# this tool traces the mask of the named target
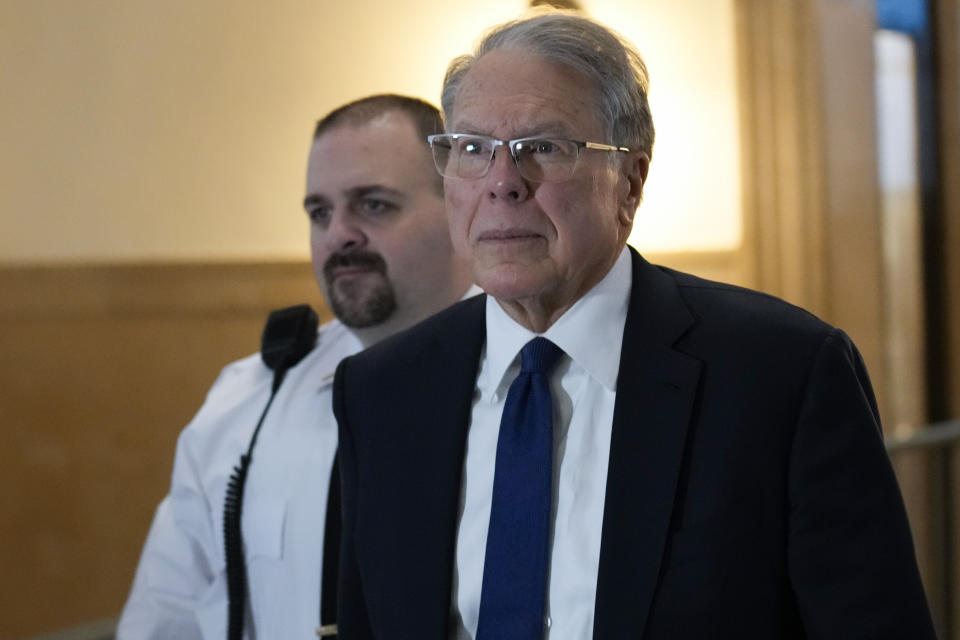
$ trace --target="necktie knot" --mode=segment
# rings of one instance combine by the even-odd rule
[[[563,350],[549,340],[543,337],[538,337],[529,341],[521,350],[521,372],[549,374],[563,354]]]

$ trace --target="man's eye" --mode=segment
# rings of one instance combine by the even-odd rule
[[[544,139],[545,140],[535,140],[530,143],[533,153],[540,154],[550,154],[560,150],[559,148],[553,141]]]
[[[546,139],[530,139],[514,143],[514,153],[517,155],[523,155],[530,156],[537,155],[544,156],[557,154],[562,152],[562,147],[552,140]]]
[[[485,153],[485,146],[482,140],[467,140],[462,142],[461,141],[460,149],[462,153],[470,155],[481,155]]]
[[[315,207],[307,211],[308,218],[314,223],[322,223],[328,220],[329,216],[329,209],[325,207]]]
[[[381,199],[369,198],[363,200],[361,204],[364,213],[377,214],[385,213],[396,208],[394,204]]]

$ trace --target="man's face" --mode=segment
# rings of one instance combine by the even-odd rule
[[[311,222],[311,253],[315,275],[323,294],[335,315],[345,324],[354,328],[381,327],[401,328],[443,308],[461,294],[465,279],[457,280],[442,196],[438,191],[435,173],[427,146],[407,116],[399,112],[389,112],[361,126],[339,125],[323,133],[312,145],[309,157],[305,207]]]
[[[606,151],[582,150],[575,174],[562,183],[535,183],[522,178],[506,147],[498,147],[487,176],[476,179],[445,178],[445,190],[452,237],[457,251],[471,260],[475,282],[502,302],[537,306],[556,318],[603,277],[617,258],[631,227],[647,165],[643,154],[617,152],[619,157],[611,159]],[[505,140],[523,137],[548,136],[615,144],[620,141],[606,140],[596,107],[596,89],[588,78],[523,50],[495,50],[479,59],[465,77],[458,92],[448,128],[449,132],[481,134]]]

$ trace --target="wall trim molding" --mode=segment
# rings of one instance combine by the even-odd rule
[[[227,263],[95,263],[16,266],[0,266],[0,289],[6,293],[0,299],[0,318],[5,320],[68,315],[95,316],[103,314],[134,315],[197,315],[251,313],[302,302],[323,306],[309,261],[251,261]]]

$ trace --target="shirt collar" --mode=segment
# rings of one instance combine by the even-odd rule
[[[581,298],[541,335],[549,339],[562,349],[568,356],[607,389],[615,392],[627,309],[632,279],[630,251],[624,247],[614,265],[604,278]],[[519,325],[507,315],[492,296],[488,296],[486,303],[486,332],[484,372],[478,381],[479,389],[484,399],[489,401],[496,392],[524,344],[538,335]]]
[[[359,352],[363,349],[363,345],[350,329],[341,323],[337,318],[321,327],[317,345],[307,358],[316,358],[320,360],[319,380],[318,391],[321,391],[333,384],[336,369],[340,361],[344,358]]]

